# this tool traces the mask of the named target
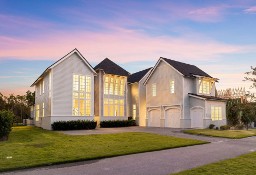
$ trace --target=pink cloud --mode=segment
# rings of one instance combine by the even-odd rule
[[[244,10],[245,13],[251,13],[255,14],[256,12],[256,6],[251,6],[253,7],[250,7]]]
[[[30,39],[4,38],[0,38],[0,45],[3,46],[5,45],[9,47],[0,47],[0,59],[12,58],[40,60],[45,59],[51,59],[55,60],[61,57],[74,48],[78,48],[89,61],[99,61],[106,57],[121,62],[135,61],[156,60],[161,56],[177,59],[187,59],[208,60],[213,59],[222,54],[241,53],[249,48],[245,46],[236,46],[217,42],[210,39],[209,38],[187,37],[186,36],[178,38],[168,36],[158,37],[148,36],[132,30],[120,29],[118,31],[109,33],[98,33],[78,31],[72,31],[69,33],[53,33],[47,36]]]

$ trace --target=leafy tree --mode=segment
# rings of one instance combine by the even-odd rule
[[[233,104],[229,106],[227,106],[227,119],[228,125],[235,126],[239,124],[240,122],[239,112],[240,110],[239,104]]]
[[[242,108],[242,112],[241,121],[245,126],[248,131],[249,126],[253,123],[251,122],[254,122],[256,118],[256,113],[255,106],[252,104],[244,104]]]
[[[251,81],[252,83],[251,88],[256,88],[256,67],[252,67],[251,65],[251,71],[244,73],[248,76],[244,77],[245,79],[245,81]]]

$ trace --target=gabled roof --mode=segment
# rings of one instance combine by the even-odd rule
[[[184,63],[169,59],[161,57],[162,59],[172,66],[181,73],[185,76],[192,77],[193,75],[197,75],[207,77],[212,78],[212,77],[197,67],[197,66]]]
[[[206,100],[221,101],[228,101],[225,99],[213,96],[200,95],[192,93],[188,93],[189,95],[189,96],[197,98],[205,99]]]
[[[104,60],[94,67],[95,72],[96,71],[99,70],[103,70],[106,74],[110,74],[124,76],[129,76],[130,74],[130,73],[112,61],[110,59],[106,58]]]
[[[144,86],[150,78],[153,73],[161,61],[165,62],[167,64],[175,70],[180,74],[186,77],[193,77],[191,78],[200,77],[205,77],[212,78],[212,77],[197,67],[196,66],[184,63],[169,59],[161,57],[159,59],[150,73],[146,80],[145,79]],[[217,80],[216,78],[215,80]]]
[[[46,69],[37,79],[31,86],[31,87],[35,85],[38,81],[40,81],[47,72],[51,69],[56,66],[70,56],[75,53],[79,55],[79,56],[90,69],[94,74],[96,74],[95,70],[93,68],[89,63],[77,49],[76,48],[74,49],[63,57],[55,62],[47,68]]]
[[[152,67],[147,69],[134,73],[128,77],[128,82],[131,83],[139,82],[152,68]]]

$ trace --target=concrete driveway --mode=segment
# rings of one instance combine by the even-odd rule
[[[182,129],[167,128],[151,127],[143,127],[135,126],[134,127],[130,127],[110,128],[97,128],[94,130],[85,130],[65,131],[59,131],[59,132],[70,135],[82,135],[101,134],[109,134],[127,132],[140,132],[153,133],[163,135],[173,136],[177,137],[186,138],[196,139],[211,142],[216,142],[222,140],[228,140],[226,139],[214,137],[199,136],[187,134],[182,133]]]
[[[256,137],[251,137],[243,139],[235,139],[233,140],[229,139],[213,138],[209,137],[210,144],[199,145],[153,152],[142,153],[116,157],[89,161],[85,161],[45,167],[16,171],[3,174],[6,175],[52,175],[50,174],[59,175],[95,175],[99,174],[120,175],[145,175],[143,174],[152,175],[164,175],[181,171],[222,160],[232,158],[247,153],[252,152],[256,150]],[[178,130],[158,128],[145,128],[135,127],[131,130],[139,132],[146,132],[186,137],[207,140],[206,137],[201,137],[183,134]],[[72,132],[68,134],[75,134],[75,130]],[[120,132],[126,130],[121,128]],[[76,134],[81,133],[85,131],[76,133]]]

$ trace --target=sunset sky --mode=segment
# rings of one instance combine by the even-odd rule
[[[151,1],[147,0],[133,1],[121,0],[117,1],[103,0],[24,0],[0,0],[0,92],[6,95],[11,93],[18,94],[23,94],[28,90],[33,90],[30,86],[47,67],[75,48],[79,50],[90,63],[94,66],[107,57],[123,67],[131,73],[153,66],[160,56],[195,65],[214,77],[220,79],[217,85],[218,89],[242,87],[248,88],[250,84],[243,82],[244,72],[249,71],[251,66],[256,66],[256,0],[233,0],[213,1],[207,0]]]

